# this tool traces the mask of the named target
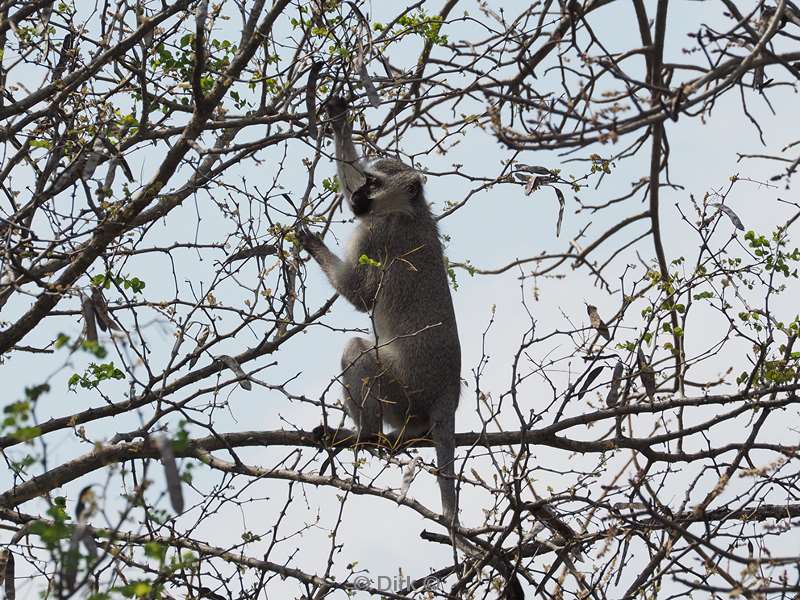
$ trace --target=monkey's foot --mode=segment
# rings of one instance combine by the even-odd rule
[[[335,428],[331,428],[322,424],[312,429],[312,434],[316,440],[324,447],[348,447],[356,444],[357,438],[357,433],[349,429]]]
[[[332,433],[335,433],[335,430],[328,429],[325,425],[321,424],[312,430],[312,434],[315,440],[324,445],[328,445],[329,438]]]

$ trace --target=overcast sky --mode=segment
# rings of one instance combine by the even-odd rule
[[[482,375],[482,391],[498,395],[509,388],[510,361],[529,323],[521,298],[536,319],[538,334],[588,325],[584,301],[598,305],[602,315],[614,313],[622,298],[616,281],[614,295],[598,289],[582,270],[562,270],[568,277],[519,280],[520,271],[512,269],[501,276],[470,277],[464,270],[457,271],[458,289],[452,293],[460,330],[465,387],[457,418],[458,431],[478,428],[473,372],[481,357],[484,332],[494,314],[494,321],[485,341],[490,360]],[[737,153],[775,153],[796,139],[797,94],[782,87],[769,95],[777,116],[773,116],[764,102],[752,97],[751,110],[758,115],[767,147],[761,145],[758,132],[743,116],[738,92],[726,94],[706,120],[683,118],[665,125],[670,144],[670,180],[683,188],[662,190],[662,234],[669,259],[695,256],[697,239],[681,220],[676,205],[691,213],[689,194],[701,199],[706,192],[726,189],[733,174],[764,182],[777,172],[776,164],[761,160],[737,164]],[[635,213],[632,201],[619,211],[575,215],[575,195],[567,191],[567,209],[560,237],[554,235],[558,206],[552,190],[543,189],[528,197],[520,186],[501,185],[476,195],[466,207],[440,222],[450,260],[488,268],[542,252],[566,251],[569,240],[591,220],[590,239],[619,217]],[[376,575],[402,572],[417,576],[446,563],[449,551],[418,539],[422,528],[434,529],[409,510],[355,496],[347,502],[338,542],[344,544],[346,559],[341,561],[340,578],[349,559]],[[264,362],[279,361],[256,377],[273,384],[301,374],[288,385],[291,392],[317,399],[337,374],[340,351],[350,334],[314,326]],[[89,391],[68,392],[66,381],[73,372],[81,372],[92,358],[78,353],[69,368],[58,370],[64,357],[19,354],[6,358],[1,372],[9,402],[22,398],[24,387],[41,382],[42,374],[55,372],[50,382],[54,390],[40,402],[39,417],[63,416],[104,402]],[[217,411],[215,425],[217,431],[297,429],[310,430],[320,422],[318,408],[288,401],[282,394],[256,387],[250,394],[236,387],[230,394],[230,412]],[[288,543],[271,560],[279,562],[299,547],[292,564],[310,573],[322,571],[329,549],[328,528],[336,522],[335,492],[307,487],[295,501],[282,535],[311,522],[320,504],[320,523]],[[245,529],[266,534],[287,496],[287,483],[267,479],[249,487],[241,496],[266,499],[245,505],[241,512],[230,505],[200,528],[218,546],[236,543]],[[126,269],[146,281],[145,298],[154,301],[176,296],[170,272],[174,269],[186,294],[185,280],[199,286],[219,268],[213,261],[198,262],[195,252],[177,252],[172,265],[156,254],[137,257]],[[231,226],[209,207],[212,198],[204,191],[173,211],[149,233],[149,245],[171,240],[219,241]],[[510,153],[487,132],[474,129],[444,156],[433,153],[417,159],[430,174],[448,170],[458,162],[468,174],[495,176]],[[794,192],[742,181],[727,200],[748,228],[767,234],[795,211],[776,199],[796,201]],[[719,2],[671,2],[666,61],[701,61],[701,57],[681,52],[693,42],[685,37],[702,23],[726,23]],[[592,14],[589,21],[610,52],[635,46],[638,35],[630,3],[620,2]],[[615,167],[597,189],[584,189],[578,196],[596,204],[626,192],[634,181],[647,174],[649,151]],[[226,179],[263,187],[272,179],[283,148],[275,148],[227,174]],[[425,194],[438,213],[447,201],[458,201],[469,189],[459,177],[429,175]],[[706,347],[726,330],[726,323],[710,314],[690,322],[686,337],[689,352]],[[286,147],[289,158],[280,180],[290,193],[301,194],[307,171],[300,161],[309,149],[295,142]],[[67,432],[48,437],[49,466],[92,449]],[[171,328],[153,323],[147,330],[154,365],[165,365],[174,340]],[[88,439],[99,441],[136,426],[139,416],[129,415],[86,425]],[[554,153],[521,154],[517,160],[582,175],[586,168]],[[338,327],[369,327],[368,319],[339,299],[324,323]],[[37,328],[26,343],[42,345],[61,332],[77,337],[82,325],[75,317],[64,317],[54,329]],[[551,400],[551,388],[542,378],[533,377],[520,389],[525,408]],[[743,357],[728,354],[708,360],[695,378],[748,367]],[[434,478],[423,473],[410,493],[438,511],[439,501]],[[571,355],[575,348],[558,339],[529,349],[536,360]],[[317,266],[308,263],[310,296],[321,301],[333,292]],[[271,465],[288,450],[250,449],[239,454],[254,464]],[[569,465],[574,456],[533,448],[540,462],[557,471]],[[484,35],[476,24],[463,21],[443,29],[451,40]],[[161,159],[156,151],[133,156],[134,168],[146,179]],[[105,473],[94,473],[57,491],[73,501],[84,484],[104,482]],[[412,154],[427,150],[430,140],[417,133],[400,140],[402,151]],[[480,503],[461,497],[462,519],[467,525],[481,522]],[[393,54],[389,58],[396,66],[413,66],[420,47],[407,44],[407,55]],[[371,471],[387,468],[381,484],[400,486],[400,469],[371,463]],[[580,356],[550,372],[557,379],[585,368]],[[259,342],[258,336],[244,334],[228,345],[231,355]],[[546,485],[561,486],[569,479],[541,471],[539,493],[546,493]],[[276,597],[298,593],[295,581],[273,581]],[[197,487],[207,490],[220,479],[197,467]],[[619,259],[612,274],[619,276],[627,263],[638,263],[634,251]],[[789,320],[794,316],[786,293],[775,308]],[[649,239],[636,247],[643,260],[655,257]],[[236,18],[217,37],[237,39]],[[344,222],[333,229],[342,243],[353,225]],[[385,110],[366,108],[365,119],[376,124]],[[525,2],[502,2],[506,15],[514,15]],[[128,383],[113,388],[112,401],[123,399]],[[477,20],[486,19],[470,1],[463,5]],[[365,12],[378,15],[386,6],[376,1]],[[38,513],[43,503],[33,500],[22,509]],[[621,235],[628,240],[646,229],[643,221],[639,228]],[[231,284],[228,295],[220,300],[232,303],[238,288]],[[320,178],[335,173],[333,164],[319,169]],[[0,471],[0,486],[10,486],[10,474]],[[728,222],[719,227],[723,238],[734,232]],[[540,74],[541,86],[553,85],[554,77]],[[334,386],[325,399],[333,404],[339,390]],[[440,2],[425,3],[429,13],[437,12]],[[590,151],[606,155],[612,149],[600,146]],[[255,264],[239,276],[255,276]],[[8,306],[9,316],[26,307]],[[278,35],[290,35],[284,22]],[[789,436],[777,426],[774,436]],[[615,244],[599,255],[608,256]],[[676,503],[684,499],[676,489]],[[257,545],[249,553],[260,556]]]

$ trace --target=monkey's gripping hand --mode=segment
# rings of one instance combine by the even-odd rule
[[[324,243],[303,224],[302,224],[295,227],[295,236],[302,248],[314,257],[314,250],[322,246],[324,247]]]
[[[348,113],[349,107],[347,102],[341,96],[331,96],[326,103],[326,112],[337,134],[340,134],[347,123]]]
[[[295,235],[302,248],[308,252],[320,266],[327,277],[337,292],[342,293],[340,282],[338,275],[342,270],[343,266],[341,260],[334,254],[329,249],[321,239],[314,234],[303,224],[295,226]]]
[[[295,230],[295,236],[302,248],[308,252],[320,266],[333,288],[358,310],[365,312],[371,309],[372,303],[364,300],[365,297],[374,298],[375,292],[365,295],[362,289],[361,280],[355,265],[347,265],[329,249],[321,239],[309,231],[305,225],[296,225]]]

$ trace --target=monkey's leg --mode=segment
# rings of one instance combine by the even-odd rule
[[[372,386],[377,384],[374,377],[378,371],[373,342],[365,338],[351,338],[346,344],[341,358],[343,401],[346,412],[356,426],[359,439],[362,434],[367,436],[382,433],[382,416],[377,398],[371,395]],[[329,441],[326,437],[335,438],[336,432],[327,431],[323,424],[313,431],[329,454],[321,466],[319,473],[323,476],[329,465],[335,474],[333,461],[343,448],[333,449],[326,448]]]
[[[391,399],[399,397],[403,390],[386,367],[379,364],[374,341],[364,338],[351,338],[346,345],[341,358],[343,393],[343,401],[346,412],[355,425],[359,436],[369,437],[381,434],[383,430],[383,422],[397,404]],[[333,450],[328,450],[329,454],[319,469],[322,476],[329,465],[333,468],[333,460],[343,447]],[[324,446],[328,443],[325,436],[336,437],[336,432],[330,433],[322,425],[313,430]],[[426,435],[429,428],[417,435]]]
[[[343,393],[343,400],[346,411],[355,424],[360,434],[367,435],[381,434],[382,430],[383,410],[381,404],[382,373],[374,347],[374,342],[365,338],[356,337],[350,339],[346,345],[341,358]]]

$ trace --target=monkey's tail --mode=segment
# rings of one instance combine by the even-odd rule
[[[441,497],[443,513],[449,524],[458,524],[458,510],[455,491],[454,468],[455,442],[454,436],[455,428],[455,410],[449,410],[438,419],[431,433],[436,451],[437,467],[438,472],[437,477]]]
[[[493,567],[506,581],[506,586],[502,598],[509,600],[525,600],[525,595],[518,576],[512,564],[498,556],[494,556],[488,559],[487,563]],[[466,554],[474,558],[479,558],[483,551],[477,549],[464,538],[456,534],[452,534],[457,547]]]
[[[487,560],[487,564],[491,565],[506,581],[506,587],[502,597],[508,600],[525,600],[525,595],[518,576],[513,566],[510,562],[498,556],[492,556]],[[450,531],[452,541],[464,554],[474,559],[479,559],[484,551],[478,549],[465,538],[457,534],[452,528]],[[458,519],[451,520],[457,528],[458,525]]]
[[[460,535],[456,534],[455,529],[459,526],[457,501],[455,489],[454,457],[455,451],[455,411],[451,410],[433,429],[432,435],[437,457],[438,483],[440,490],[443,512],[453,543],[463,552],[469,556],[475,557],[480,555],[480,551]],[[506,579],[507,585],[505,596],[508,600],[524,600],[525,596],[520,582],[512,565],[498,557],[493,557],[487,562]]]

